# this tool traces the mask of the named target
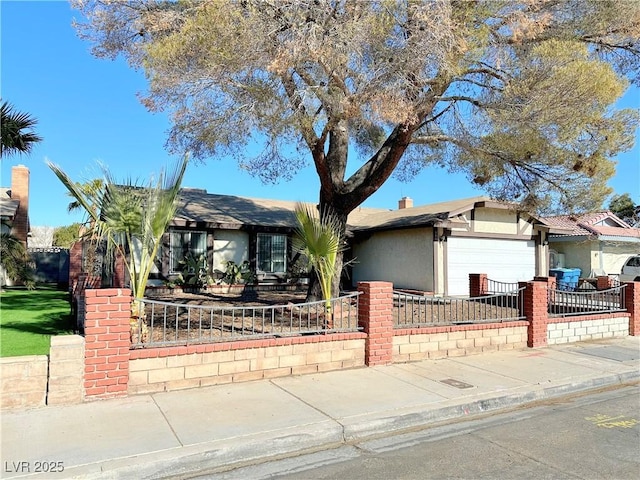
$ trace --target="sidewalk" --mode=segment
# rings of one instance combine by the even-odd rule
[[[103,479],[188,478],[189,474],[262,459],[330,447],[433,423],[511,407],[581,391],[640,380],[640,336],[601,341],[383,366],[225,385],[86,403],[81,405],[1,412],[1,478],[62,478]],[[37,467],[65,468],[61,473],[34,473]]]

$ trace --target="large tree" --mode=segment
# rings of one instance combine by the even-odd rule
[[[636,205],[629,194],[626,193],[621,195],[614,195],[611,199],[608,206],[609,209],[620,218],[633,227],[640,226],[640,205]]]
[[[632,146],[639,112],[611,109],[631,81],[640,82],[640,2],[594,0],[420,1],[398,0],[202,0],[198,1],[106,0],[72,2],[87,18],[76,26],[80,36],[92,42],[95,56],[113,58],[123,54],[132,67],[144,69],[150,88],[143,101],[151,111],[168,110],[174,123],[167,144],[176,151],[190,150],[198,160],[233,154],[243,166],[267,182],[289,176],[311,159],[320,180],[320,210],[331,208],[345,226],[347,215],[377,190],[394,173],[407,180],[429,164],[462,172],[494,197],[520,201],[527,208],[589,209],[601,204],[610,190],[605,184],[615,171],[611,158]],[[247,155],[248,146],[261,145],[261,153],[251,159]],[[348,159],[360,163],[348,169]]]

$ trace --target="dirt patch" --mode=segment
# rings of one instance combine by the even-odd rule
[[[225,341],[250,338],[294,336],[342,331],[357,331],[357,297],[332,300],[331,307],[328,311],[324,302],[305,303],[305,293],[286,291],[248,291],[241,294],[209,293],[187,293],[181,292],[165,295],[156,295],[145,302],[145,320],[133,337],[134,347],[152,346],[156,344],[174,344],[179,345]]]

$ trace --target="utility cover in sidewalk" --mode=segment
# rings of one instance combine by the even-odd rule
[[[640,353],[634,349],[612,345],[607,346],[597,347],[589,347],[578,349],[577,352],[584,354],[608,359],[621,362],[632,361],[640,359]]]
[[[473,385],[460,381],[453,379],[444,379],[446,380],[441,380],[441,384],[442,383],[461,389],[473,388]]]

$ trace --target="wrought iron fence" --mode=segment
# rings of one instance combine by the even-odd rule
[[[424,326],[503,322],[523,319],[522,308],[524,287],[512,291],[486,296],[466,298],[450,297],[440,297],[416,295],[395,291],[394,296],[393,316],[395,328],[402,328]]]
[[[138,348],[177,345],[187,345],[229,341],[244,339],[268,338],[326,333],[358,331],[358,299],[359,291],[330,300],[330,308],[326,308],[326,301],[320,301],[296,304],[261,306],[230,306],[182,304],[144,299],[145,317],[132,334],[132,348]]]
[[[486,278],[486,293],[491,294],[511,294],[519,289],[518,282],[502,282],[493,280]]]
[[[626,311],[625,304],[625,284],[605,290],[595,290],[569,291],[554,289],[548,289],[548,313],[552,316],[565,316],[582,315],[598,313],[609,313],[622,311]]]

